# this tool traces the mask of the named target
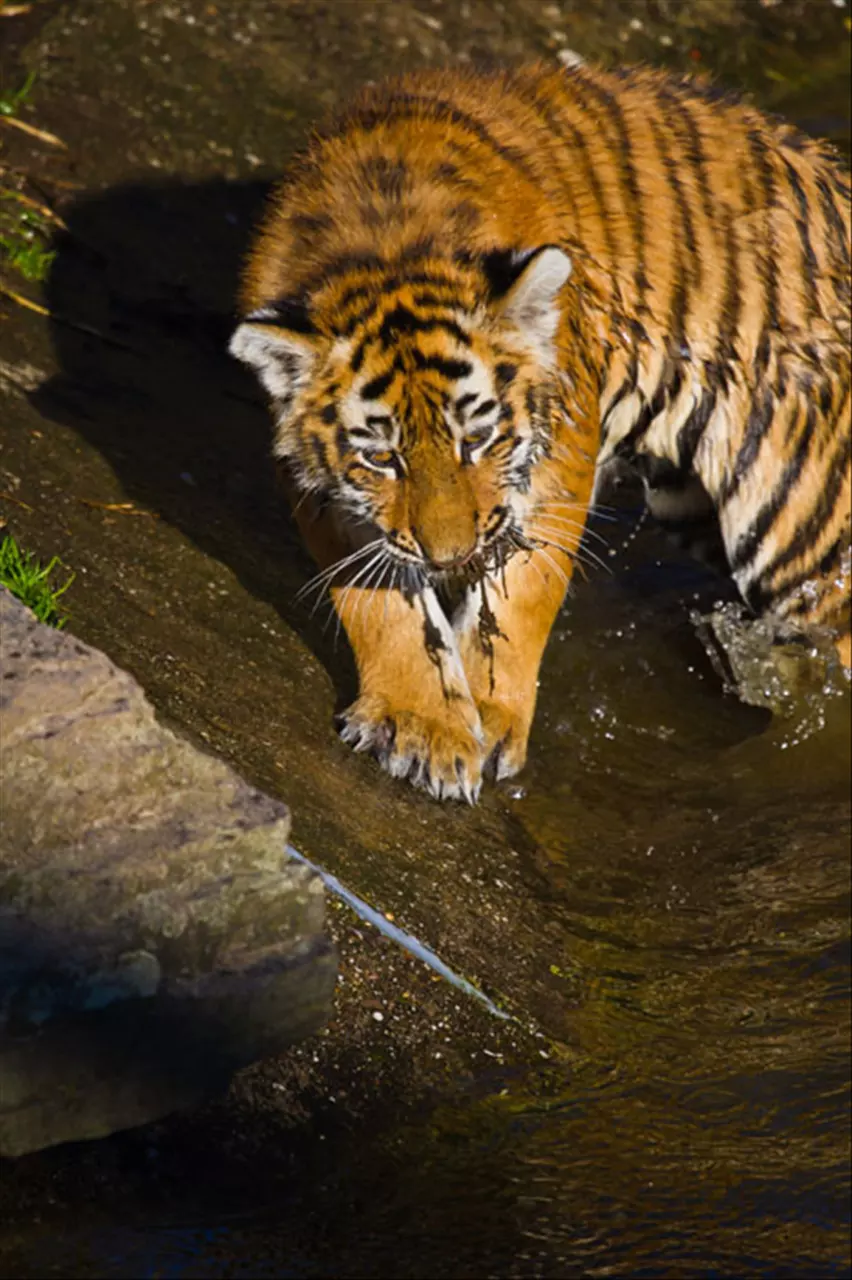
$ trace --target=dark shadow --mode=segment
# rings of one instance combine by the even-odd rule
[[[207,555],[227,564],[251,593],[272,603],[331,673],[341,702],[352,700],[354,667],[346,644],[335,640],[335,628],[322,629],[326,613],[295,601],[297,591],[316,570],[302,545],[277,482],[270,452],[272,423],[261,393],[248,373],[227,354],[227,342],[233,327],[240,265],[269,188],[268,183],[214,181],[198,184],[126,185],[80,201],[65,214],[69,232],[59,237],[46,291],[60,373],[33,395],[39,414],[73,428],[107,458],[129,499],[171,523]]]

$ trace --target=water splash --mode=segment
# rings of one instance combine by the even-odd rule
[[[778,744],[782,749],[799,744],[824,728],[828,702],[847,693],[849,682],[831,636],[811,636],[805,641],[785,641],[778,633],[778,624],[767,617],[752,619],[740,603],[732,602],[718,606],[707,614],[692,611],[691,619],[713,665],[726,690],[750,705],[766,708],[785,725],[785,734]]]

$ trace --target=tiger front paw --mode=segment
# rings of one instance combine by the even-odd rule
[[[459,799],[475,804],[481,789],[483,758],[482,731],[477,711],[470,701],[460,697],[421,711],[399,709],[385,695],[363,694],[341,716],[340,732],[342,739],[358,751],[370,751],[391,776],[405,778],[437,799]]]
[[[531,715],[496,701],[484,700],[478,703],[484,737],[484,772],[496,780],[512,777],[520,771],[526,762],[531,720]]]

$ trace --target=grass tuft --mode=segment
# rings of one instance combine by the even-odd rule
[[[74,580],[73,573],[62,586],[56,587],[49,582],[50,575],[61,562],[55,555],[47,565],[42,565],[34,555],[21,551],[14,539],[7,535],[0,544],[0,583],[32,610],[39,621],[61,629],[65,624],[66,618],[57,602]]]
[[[46,247],[50,232],[45,218],[35,210],[16,208],[12,211],[0,207],[0,247],[9,266],[31,281],[44,281],[55,257],[55,251]],[[0,198],[4,200],[16,197],[14,192],[2,192]]]
[[[10,90],[0,91],[0,116],[11,117],[15,115],[21,106],[29,97],[36,78],[36,71],[31,71],[27,76],[22,86],[16,90]]]
[[[8,207],[9,200],[32,205],[36,203],[14,189],[3,189],[0,193],[4,205],[0,210],[0,249],[4,263],[31,281],[40,282],[45,280],[56,255],[49,247],[50,230],[45,216],[35,208]],[[0,91],[0,117],[12,123],[20,108],[28,99],[36,79],[36,73],[31,71],[18,89]],[[32,128],[21,124],[21,128]]]

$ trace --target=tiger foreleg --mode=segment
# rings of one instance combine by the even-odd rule
[[[431,587],[411,596],[397,590],[378,592],[382,599],[372,605],[362,597],[369,593],[343,587],[331,590],[335,606],[350,639],[358,667],[360,690],[356,701],[343,715],[342,737],[357,750],[370,750],[393,777],[404,777],[437,798],[453,798],[476,802],[481,787],[483,754],[481,723],[468,686],[453,634]]]
[[[393,777],[403,777],[438,798],[458,798],[474,803],[481,788],[483,753],[481,723],[469,689],[453,632],[431,587],[413,593],[391,588],[395,576],[380,539],[374,547],[367,536],[360,549],[340,523],[333,509],[323,509],[312,499],[293,495],[296,520],[321,573],[329,576],[332,603],[352,647],[359,678],[359,697],[342,715],[341,737],[357,751],[370,751]]]
[[[572,572],[572,558],[562,550],[550,546],[546,549],[517,552],[499,574],[489,575],[470,589],[453,622],[470,689],[481,719],[486,767],[497,779],[513,776],[523,767],[536,704],[539,669],[546,644]]]

